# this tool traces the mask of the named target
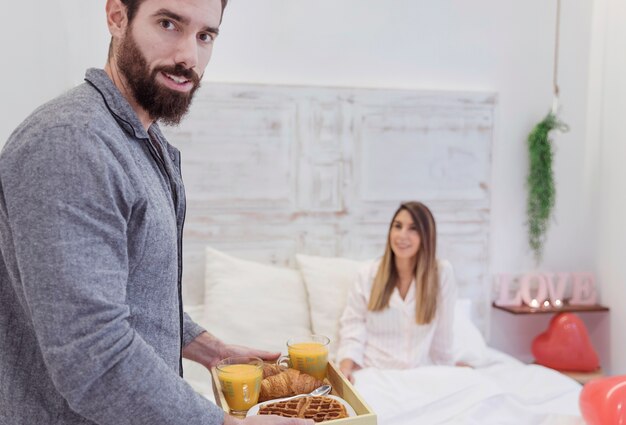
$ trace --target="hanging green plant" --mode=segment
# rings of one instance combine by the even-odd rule
[[[550,130],[559,129],[564,130],[568,127],[560,121],[551,111],[543,120],[536,125],[528,137],[529,165],[529,171],[527,181],[528,196],[527,205],[528,229],[529,244],[534,254],[535,260],[538,264],[542,257],[545,238],[555,201],[556,192],[552,166],[553,158],[552,143],[549,137]]]
[[[568,126],[558,119],[557,114],[559,107],[559,87],[557,79],[558,72],[560,14],[561,0],[556,0],[557,9],[556,14],[556,26],[553,73],[553,85],[554,95],[552,109],[541,122],[536,125],[528,136],[529,164],[529,171],[527,179],[528,198],[527,203],[528,232],[529,244],[533,252],[536,265],[539,265],[542,258],[544,245],[549,224],[555,202],[556,191],[552,167],[553,155],[551,141],[549,137],[550,132],[555,129],[567,132]]]

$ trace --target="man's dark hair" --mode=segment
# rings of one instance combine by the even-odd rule
[[[131,23],[133,19],[136,14],[139,7],[143,0],[122,0],[122,3],[126,6],[127,10],[127,14],[128,22]],[[222,10],[221,12],[223,17],[224,10],[227,4],[228,0],[221,0],[222,6]]]

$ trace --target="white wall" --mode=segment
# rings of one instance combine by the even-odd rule
[[[214,56],[204,78],[215,81],[306,84],[357,87],[381,87],[493,91],[499,94],[496,136],[493,151],[491,252],[491,271],[526,271],[534,267],[526,242],[525,216],[526,136],[534,124],[544,116],[551,104],[551,92],[555,2],[542,0],[510,1],[490,0],[396,0],[385,2],[370,0],[230,0]],[[81,81],[85,67],[104,65],[108,41],[102,1],[62,0],[39,1],[10,2],[11,15],[29,18],[10,19],[0,28],[3,47],[2,81],[2,104],[1,141],[37,104]],[[592,1],[563,2],[560,77],[564,120],[570,124],[571,132],[556,137],[555,169],[558,192],[556,210],[542,269],[596,271],[591,242],[594,226],[592,213],[585,198],[591,192],[584,175],[591,165],[585,160],[588,69],[591,35]],[[605,294],[616,295],[606,275],[602,274]],[[492,341],[499,346],[506,345],[506,341]],[[603,196],[608,202],[614,193]]]
[[[46,100],[58,94],[61,81],[65,80],[67,72],[65,61],[58,59],[66,56],[64,36],[61,26],[51,32],[48,25],[44,25],[44,16],[55,16],[53,2],[37,4],[33,1],[21,2],[12,2],[11,7],[4,7],[8,0],[2,0],[2,10],[10,10],[9,15],[13,16],[8,25],[0,25],[0,38],[2,45],[2,51],[0,73],[3,82],[0,86],[0,137],[0,145],[4,143],[16,125],[35,107]],[[34,18],[27,27],[22,20],[14,17],[37,16],[41,12],[41,18]]]
[[[592,186],[595,190],[593,204],[597,212],[591,225],[598,230],[596,261],[600,279],[604,284],[603,302],[611,308],[610,321],[612,374],[626,374],[626,310],[623,305],[626,300],[626,273],[624,258],[626,254],[626,185],[626,168],[624,162],[626,155],[626,130],[624,117],[626,112],[626,32],[623,23],[626,18],[626,6],[624,2],[613,0],[599,0],[594,4],[593,46],[592,55],[603,65],[592,68],[589,88],[590,98],[588,151],[590,155],[590,169],[595,171]]]
[[[106,59],[108,40],[103,1],[59,0],[38,1],[34,0],[18,1],[0,0],[0,4],[6,16],[10,16],[6,25],[0,25],[0,37],[2,48],[0,75],[3,82],[0,86],[0,117],[0,146],[2,146],[16,126],[36,107],[82,81],[85,68],[93,66],[103,67]]]

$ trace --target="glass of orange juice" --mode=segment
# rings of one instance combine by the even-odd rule
[[[263,374],[262,369],[263,362],[260,358],[254,357],[229,357],[220,361],[216,367],[218,378],[220,382],[224,396],[233,414],[241,415],[246,413],[251,407],[257,404],[260,391],[261,382]]]
[[[330,341],[328,337],[320,335],[310,335],[306,336],[291,338],[287,341],[287,345],[289,357],[289,361],[292,367],[300,371],[308,374],[320,380],[325,379],[328,360],[328,347]]]

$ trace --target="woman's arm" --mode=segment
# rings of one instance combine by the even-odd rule
[[[354,284],[348,293],[346,306],[340,320],[339,347],[337,357],[342,373],[353,383],[352,372],[360,368],[363,363],[364,352],[364,348],[367,336],[366,322],[367,306],[371,284],[371,265],[359,273]]]
[[[437,321],[434,335],[430,351],[432,361],[436,364],[441,365],[452,365],[454,360],[453,355],[453,333],[454,313],[456,301],[456,283],[454,273],[451,264],[447,261],[442,261],[439,265],[440,293],[437,308]]]

